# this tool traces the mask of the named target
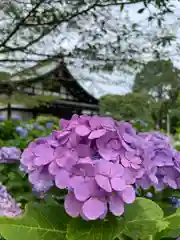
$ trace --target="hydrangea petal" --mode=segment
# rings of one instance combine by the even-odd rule
[[[66,128],[68,125],[69,121],[64,119],[61,119],[59,122],[60,127],[62,128]]]
[[[121,177],[124,173],[124,168],[121,164],[117,163],[111,163],[110,172],[109,176],[112,177]]]
[[[126,157],[122,156],[121,157],[121,162],[124,167],[130,167],[130,163]]]
[[[90,139],[94,139],[102,137],[106,132],[106,130],[104,129],[97,129],[99,130],[95,130],[91,132],[88,138]]]
[[[117,140],[119,139],[112,139],[110,142],[112,149],[117,150],[121,150],[119,149],[123,146],[122,145],[120,141]]]
[[[99,215],[99,219],[104,219],[106,216],[108,212],[108,208],[106,203],[105,206],[104,212],[100,217]]]
[[[54,160],[53,163],[52,161],[48,167],[48,170],[50,174],[55,175],[57,175],[60,169],[61,169],[57,164]]]
[[[103,118],[102,119],[102,123],[101,124],[104,128],[109,130],[112,131],[116,129],[115,121],[111,118],[109,117],[105,117]]]
[[[73,217],[78,217],[80,213],[82,206],[82,202],[81,202],[77,200],[72,192],[71,192],[65,197],[64,206],[66,211],[68,215],[72,216]]]
[[[70,187],[73,188],[73,189],[78,187],[81,182],[82,184],[85,180],[86,179],[82,176],[74,176],[70,178]]]
[[[66,170],[62,169],[61,169],[57,175],[55,177],[55,183],[58,188],[63,189],[64,189],[70,186],[70,179],[69,174]]]
[[[135,137],[130,135],[131,134],[129,134],[125,132],[125,134],[124,132],[122,136],[124,140],[128,143],[133,143],[135,141]]]
[[[136,198],[135,191],[133,187],[129,185],[129,186],[126,187],[121,193],[122,200],[126,203],[129,204],[134,202]]]
[[[96,185],[95,181],[88,180],[90,181],[86,181],[79,183],[81,184],[76,185],[74,189],[74,194],[77,200],[81,201],[85,201],[86,200],[93,194],[95,190],[97,185]]]
[[[106,203],[96,198],[91,198],[85,202],[82,207],[82,210],[85,217],[90,220],[95,220],[99,218],[99,217],[103,215],[106,209]]]
[[[47,155],[46,154],[49,156],[52,156],[54,152],[52,148],[47,144],[40,144],[36,146],[34,150],[34,154],[37,156]]]
[[[164,182],[168,185],[173,189],[177,189],[177,184],[175,180],[173,179],[168,178],[168,176],[165,176],[164,178]]]
[[[97,129],[101,127],[101,123],[99,117],[97,116],[91,116],[93,117],[89,120],[89,124],[92,130],[93,130]]]
[[[117,158],[119,154],[118,151],[113,151],[112,149],[104,148],[99,148],[98,151],[102,158],[106,160],[111,161]]]
[[[134,177],[134,171],[133,173],[132,169],[128,168],[124,168],[124,172],[123,176],[127,184],[134,184],[136,180],[136,174]]]
[[[112,192],[112,188],[108,177],[101,175],[96,175],[95,178],[96,181],[99,186],[103,189],[108,192]]]
[[[77,126],[76,126],[75,130],[78,135],[81,136],[85,136],[89,135],[90,131],[90,130],[87,126],[83,125],[79,125]]]
[[[34,160],[34,165],[39,166],[46,165],[52,161],[52,159],[50,159],[47,157],[42,157],[44,156],[41,157],[37,156],[39,157],[35,157]]]
[[[95,170],[93,165],[91,164],[93,163],[85,163],[81,164],[82,163],[76,165],[76,166],[80,172],[84,175],[89,177],[93,177],[95,174]]]
[[[64,156],[60,158],[56,158],[56,162],[59,167],[62,167],[68,169],[66,170],[70,170],[72,167],[76,162],[76,158],[73,156],[68,155]]]
[[[97,162],[96,165],[96,173],[99,174],[106,176],[110,176],[112,164],[111,162],[101,160]]]
[[[126,187],[126,183],[124,179],[122,178],[114,177],[116,178],[112,178],[110,182],[111,182],[111,184],[112,188],[116,191],[121,191],[125,189]]]
[[[141,168],[141,166],[133,163],[130,164],[130,165],[132,168],[137,170]]]
[[[116,216],[121,216],[124,212],[124,203],[120,197],[116,195],[112,196],[111,196],[109,200],[109,207],[111,212]]]
[[[158,182],[159,182],[157,177],[153,174],[150,173],[149,176],[150,179],[153,183],[158,184]]]

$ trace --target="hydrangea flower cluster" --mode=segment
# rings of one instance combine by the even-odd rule
[[[29,131],[21,126],[17,126],[16,128],[16,132],[22,137],[23,137],[27,136],[28,132]]]
[[[136,182],[137,185],[143,187],[141,188],[147,189],[151,186],[155,186],[156,190],[161,190],[168,186],[174,189],[180,189],[180,152],[178,152],[172,148],[170,138],[160,133],[156,132],[151,132],[149,133],[141,133],[140,136],[145,140],[143,161],[145,170],[144,175],[139,179]]]
[[[170,203],[174,206],[172,207],[179,208],[180,208],[180,199],[179,199],[175,197],[171,197],[170,199],[169,197]]]
[[[15,201],[9,194],[6,189],[5,186],[4,186],[0,184],[0,216],[13,217],[20,216],[22,213],[22,211],[20,207]]]
[[[15,147],[2,147],[0,150],[0,163],[10,163],[12,162],[19,161],[19,160],[21,157],[21,153],[20,149],[19,149]]]
[[[65,209],[68,214],[73,217],[81,216],[84,220],[92,220],[104,218],[108,211],[117,216],[123,215],[124,209],[124,205],[134,203],[136,196],[135,190],[137,186],[141,186],[145,188],[153,185],[158,188],[167,184],[172,187],[178,186],[178,179],[168,173],[171,170],[178,172],[179,156],[171,147],[167,138],[162,135],[156,133],[138,134],[130,123],[122,122],[118,122],[110,118],[106,118],[97,116],[82,116],[74,115],[71,120],[61,120],[60,123],[61,130],[54,131],[47,137],[38,139],[29,145],[27,149],[23,152],[21,159],[21,166],[28,175],[30,181],[36,191],[42,192],[46,192],[54,185],[60,189],[67,189],[68,193],[65,199]]]

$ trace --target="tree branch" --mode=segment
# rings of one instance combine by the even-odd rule
[[[75,13],[65,18],[58,21],[47,31],[47,30],[43,32],[40,36],[35,39],[34,39],[24,46],[22,47],[13,48],[11,47],[5,46],[4,42],[6,43],[7,42],[7,38],[2,44],[0,44],[0,47],[5,47],[6,49],[1,50],[0,53],[4,53],[9,51],[10,48],[12,52],[15,51],[24,51],[22,50],[26,49],[39,41],[44,37],[49,34],[54,30],[61,24],[65,22],[67,22],[78,16],[88,12],[89,11],[94,8],[95,8],[99,0],[97,0],[94,4],[85,9]],[[20,26],[17,28],[16,26],[16,30],[13,31],[13,35],[11,32],[10,36],[11,34],[10,38],[12,37],[19,28],[19,27],[23,25],[27,18],[26,16],[26,19],[20,22],[22,23],[17,25]],[[41,0],[41,2],[44,1],[46,0]],[[29,13],[28,16],[29,18]],[[8,39],[9,41],[9,36]]]
[[[44,2],[47,0],[40,0],[29,12],[26,16],[27,17],[22,18],[16,26],[12,31],[7,37],[0,45],[0,47],[5,47],[7,42],[12,38],[12,37],[20,28],[31,15],[31,14],[35,12],[38,7]]]

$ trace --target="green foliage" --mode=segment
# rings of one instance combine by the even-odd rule
[[[0,122],[0,137],[1,141],[7,141],[8,140],[13,139],[17,137],[17,133],[15,132],[15,128],[19,125],[19,121],[15,121],[9,120],[11,121],[4,121]],[[3,146],[3,142],[1,144],[1,146]]]
[[[25,239],[30,240],[34,239],[38,240],[42,239],[47,240],[51,239],[52,240],[64,240],[66,237],[66,231],[67,225],[69,218],[65,213],[62,207],[58,205],[34,204],[28,204],[25,214],[21,217],[15,218],[17,219],[0,218],[0,231],[3,236],[8,240],[21,240]]]
[[[41,116],[37,117],[36,122],[41,125],[45,125],[46,123],[50,123],[50,122],[54,124],[54,126],[52,127],[57,128],[55,127],[59,128],[59,118],[55,117],[51,115],[48,116],[48,115],[44,116]]]
[[[100,239],[109,240],[113,240],[117,239],[122,240],[128,239],[139,240],[144,240],[153,239],[160,240],[162,236],[166,237],[171,236],[177,236],[177,231],[175,234],[174,230],[178,228],[180,223],[179,219],[180,215],[178,209],[176,213],[164,218],[163,210],[153,201],[143,198],[138,198],[134,203],[126,206],[124,215],[121,217],[117,217],[109,215],[105,220],[85,221],[79,218],[69,218],[64,211],[63,207],[57,204],[31,203],[28,204],[23,215],[14,219],[2,217],[0,219],[0,234],[8,240],[25,239],[29,240],[33,238],[38,240],[42,239],[47,240],[51,239],[83,240],[102,240]]]
[[[4,185],[5,185],[8,191],[13,197],[18,202],[22,204],[22,206],[23,208],[25,204],[30,201],[35,201],[36,199],[35,195],[32,192],[32,187],[29,182],[27,178],[19,169],[19,162],[12,164],[1,164],[0,167],[0,182]]]
[[[171,61],[160,60],[156,61],[151,61],[147,63],[141,71],[141,72],[137,74],[134,82],[133,91],[139,93],[145,94],[149,94],[154,100],[154,104],[152,104],[152,116],[155,123],[157,125],[161,128],[166,128],[167,114],[169,114],[171,125],[171,132],[175,133],[174,132],[177,125],[178,120],[180,116],[179,112],[180,112],[179,104],[178,99],[180,87],[180,71],[174,67]]]
[[[60,128],[59,127],[59,119],[55,117],[49,116],[41,116],[36,119],[38,120],[20,121],[12,121],[14,120],[6,121],[1,121],[0,124],[0,146],[13,146],[17,147],[21,149],[24,149],[30,142],[39,137],[46,136],[51,133],[52,129]],[[17,129],[19,127],[23,128],[21,132],[18,132]]]
[[[142,131],[140,132],[145,132],[152,131],[153,129],[153,124],[149,123],[146,122],[140,119],[138,120],[132,120],[130,121],[134,128],[136,128],[139,132]]]
[[[171,61],[160,60],[158,61],[151,61],[146,64],[140,73],[137,74],[135,80],[134,84],[133,89],[136,92],[146,92],[154,97],[159,100],[166,98],[168,96],[172,98],[177,98],[176,93],[180,86],[180,71],[174,67]]]
[[[107,115],[119,120],[124,120],[128,121],[133,120],[138,120],[140,119],[152,124],[151,109],[152,106],[150,97],[148,95],[136,93],[128,93],[130,94],[122,95],[106,95],[100,98],[100,111],[102,115]]]
[[[180,236],[180,209],[176,209],[178,210],[173,214],[172,214],[169,216],[165,218],[165,221],[169,222],[168,223],[168,227],[164,230],[157,234],[157,239],[166,238],[164,237],[169,238],[176,238]]]
[[[116,238],[117,236],[120,240],[124,238],[123,237],[121,233],[122,230],[123,232],[124,225],[122,224],[125,224],[114,217],[110,217],[107,219],[87,222],[81,219],[72,219],[68,225],[67,232],[67,239],[70,240],[77,240],[75,239],[82,240],[99,240],[103,239],[112,240]]]
[[[153,236],[159,231],[165,228],[167,225],[166,221],[164,221],[162,209],[154,202],[148,199],[142,198],[138,198],[134,203],[126,206],[124,216],[125,223],[125,227],[124,234],[130,237],[134,240],[143,239],[147,239],[151,236]]]

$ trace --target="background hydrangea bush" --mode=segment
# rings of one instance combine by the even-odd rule
[[[36,201],[39,195],[32,193],[32,189],[27,177],[21,170],[19,167],[19,162],[21,153],[27,146],[30,142],[39,137],[49,135],[52,131],[52,129],[56,129],[59,125],[59,119],[51,116],[39,116],[36,120],[24,121],[18,118],[7,121],[3,118],[0,118],[0,148],[1,146],[0,155],[0,182],[7,187],[8,192],[10,192],[14,198],[24,206],[28,201]]]
[[[0,119],[0,146],[14,146],[19,148],[22,150],[32,141],[38,137],[42,136],[46,136],[51,133],[52,129],[53,129],[57,128],[59,124],[58,125],[59,120],[57,118],[40,116],[35,120],[26,121],[22,121],[19,119],[13,120],[13,119],[8,121],[6,120]]]
[[[21,207],[13,201],[2,185],[2,202],[5,201],[9,207],[9,215],[2,212],[0,220],[0,232],[6,240],[25,239],[73,239],[93,240],[105,239],[110,240],[137,239],[177,239],[180,235],[180,211],[178,203],[180,183],[180,153],[173,148],[171,140],[160,132],[138,132],[129,122],[119,122],[110,118],[83,116],[74,115],[71,120],[60,120],[60,129],[51,127],[49,135],[41,135],[27,146],[20,157],[20,153],[17,148],[1,148],[1,162],[12,164],[17,161],[22,176],[29,178],[27,184],[40,199],[31,198],[31,202],[21,203]],[[17,133],[23,131],[18,125]],[[8,200],[3,200],[6,195]]]

